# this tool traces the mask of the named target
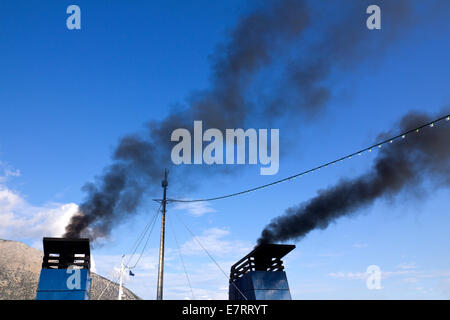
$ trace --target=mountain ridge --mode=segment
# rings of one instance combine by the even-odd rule
[[[0,239],[0,300],[35,300],[36,292],[40,274],[43,254],[40,250],[30,247],[24,243],[12,240]],[[91,300],[97,300],[100,298],[103,300],[117,300],[119,285],[91,271],[92,282],[91,295]],[[140,298],[124,286],[123,291],[123,300],[140,300]]]

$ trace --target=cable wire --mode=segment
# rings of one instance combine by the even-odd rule
[[[213,257],[208,251],[201,243],[192,231],[186,225],[178,214],[176,214],[177,217],[184,226],[186,229],[193,237],[197,242],[199,245],[205,252],[209,257],[216,265],[219,269],[224,275],[228,280],[230,284],[232,284],[242,296],[245,300],[249,300],[247,298],[242,292],[236,285],[233,281],[231,281],[227,274],[224,271]]]
[[[187,200],[189,199],[167,199],[168,202],[192,203],[195,202],[203,202],[219,200],[233,197],[241,195],[255,191],[275,185],[284,182],[288,181],[307,174],[316,171],[333,164],[343,161],[343,160],[352,158],[353,156],[360,155],[366,151],[370,152],[377,147],[381,148],[381,146],[388,143],[392,143],[394,140],[402,138],[403,139],[409,134],[414,132],[418,133],[422,129],[426,127],[434,127],[435,124],[443,120],[450,121],[450,115],[446,115],[432,121],[410,130],[404,132],[390,138],[374,144],[370,146],[347,155],[332,161],[323,164],[313,168],[288,177],[263,185],[252,188],[238,192],[216,197],[195,199]]]
[[[151,218],[147,224],[144,229],[138,237],[133,245],[131,250],[132,252],[126,264],[127,266],[136,252],[139,245],[145,236],[145,235],[155,219],[155,216],[157,216],[161,206],[157,209],[156,213],[151,217]]]
[[[137,260],[133,266],[128,266],[128,265],[131,260],[131,256],[130,258],[126,264],[125,267],[128,269],[133,269],[136,267],[140,260],[147,246],[151,235],[157,220],[157,218],[159,215],[160,210],[161,208],[161,204],[160,206],[153,217],[149,234],[148,233],[147,239],[141,252]]]
[[[132,253],[129,258],[127,263],[125,265],[126,268],[131,269],[135,268],[138,263],[140,260],[145,250],[156,221],[158,215],[161,208],[161,204],[156,212],[136,240],[132,247]],[[131,267],[128,266],[138,247],[150,227],[151,227],[151,229],[140,255],[135,264]],[[107,285],[102,291],[99,296],[97,300],[100,300],[104,293],[109,287],[112,283],[116,284],[120,276],[120,272],[119,275],[114,278],[114,280],[110,280],[106,278],[109,281]]]
[[[172,224],[171,221],[170,215],[168,215],[169,225],[176,243],[178,251],[179,257],[181,261],[184,271],[193,299],[194,300],[196,300],[195,297],[191,284],[187,270],[185,266],[184,261],[181,254],[181,250]]]

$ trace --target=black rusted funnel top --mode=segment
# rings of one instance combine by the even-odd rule
[[[66,269],[70,266],[76,266],[83,269],[90,269],[90,248],[89,239],[79,238],[53,238],[45,237],[43,240],[44,255],[42,268]]]

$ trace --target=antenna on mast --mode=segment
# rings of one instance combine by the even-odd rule
[[[168,172],[165,168],[164,179],[162,182],[163,194],[162,205],[162,209],[161,232],[160,244],[159,263],[158,273],[157,294],[157,300],[163,300],[163,278],[164,258],[164,253],[165,231],[165,222],[166,204],[167,200],[166,199],[166,192],[168,184],[168,179],[167,181]]]

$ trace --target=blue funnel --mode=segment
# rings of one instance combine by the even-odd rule
[[[229,300],[291,300],[290,292],[286,275],[281,258],[294,249],[295,245],[262,244],[258,246],[251,252],[231,267],[230,275],[229,296]]]
[[[90,252],[89,239],[51,238],[43,238],[44,255],[42,267],[36,296],[36,300],[88,300],[90,289]]]

